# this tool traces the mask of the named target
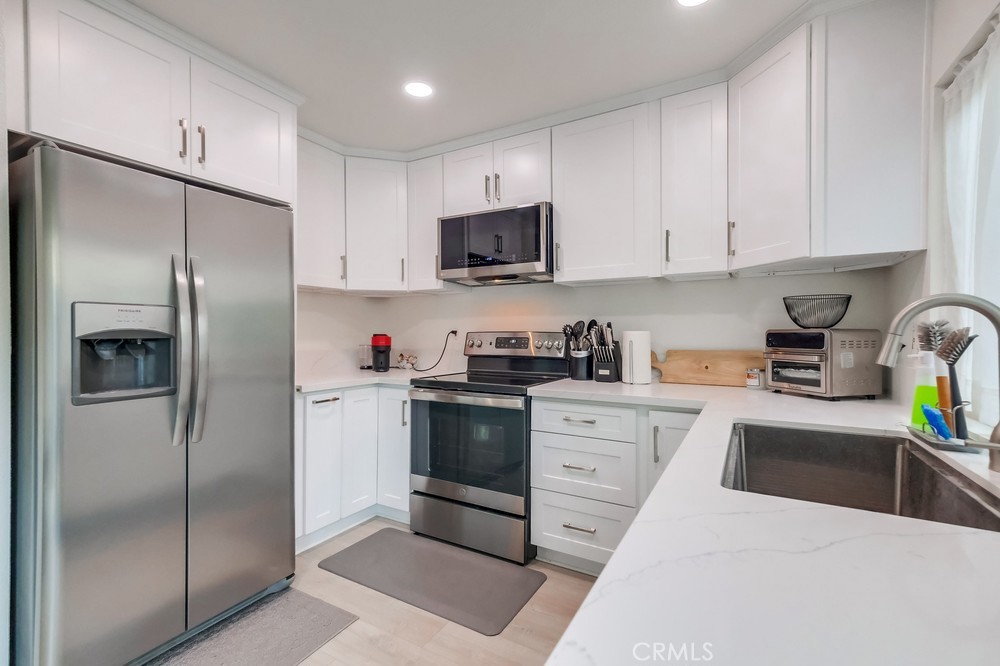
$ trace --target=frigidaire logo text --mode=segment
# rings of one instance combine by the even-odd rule
[[[118,312],[127,313],[139,313],[143,310],[136,308],[118,308],[117,310]]]

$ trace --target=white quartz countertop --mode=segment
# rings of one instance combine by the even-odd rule
[[[296,378],[296,390],[301,393],[310,393],[376,385],[403,386],[409,385],[414,377],[444,374],[448,371],[420,372],[395,368],[391,368],[386,372],[375,372],[371,370],[348,369],[320,375],[309,375]]]
[[[920,665],[1000,663],[1000,534],[906,518],[730,490],[719,484],[733,421],[770,421],[881,432],[901,430],[907,414],[891,401],[847,400],[836,402],[743,389],[657,384],[638,386],[565,380],[529,390],[535,398],[582,400],[672,408],[702,408],[701,414],[551,655],[548,664],[701,663],[751,665]],[[964,463],[971,459],[980,476],[1000,489],[1000,475],[985,470],[985,456],[958,454],[944,457]]]

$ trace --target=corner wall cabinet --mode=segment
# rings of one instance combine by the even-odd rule
[[[27,4],[28,99],[27,130],[290,203],[294,196],[296,113],[295,104],[199,57],[115,14],[84,0],[36,0]]]
[[[374,292],[405,292],[407,288],[407,172],[405,163],[389,160],[349,157],[346,161],[346,284],[348,290]]]

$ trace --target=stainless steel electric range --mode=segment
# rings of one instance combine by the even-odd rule
[[[529,468],[530,401],[527,392],[530,387],[568,377],[566,341],[562,332],[468,332],[465,343],[467,372],[411,380],[411,478],[410,515],[412,531],[521,563],[533,559],[536,549],[530,545]]]

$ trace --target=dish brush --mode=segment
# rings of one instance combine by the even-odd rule
[[[935,382],[937,389],[937,406],[941,411],[944,419],[949,428],[954,432],[955,426],[952,411],[954,403],[951,393],[950,373],[944,361],[939,358],[934,358]],[[937,320],[932,322],[920,322],[917,327],[917,347],[920,352],[936,353],[951,331],[949,322],[945,320]]]
[[[935,354],[947,364],[949,373],[951,400],[952,405],[961,405],[962,401],[955,366],[965,352],[978,335],[970,335],[970,327],[965,327],[951,332],[944,340]],[[968,439],[968,430],[964,410],[953,410],[954,431],[956,438],[963,440]]]
[[[933,322],[920,322],[917,327],[917,339],[919,351],[926,351],[937,352],[937,351],[951,332],[948,321],[944,320],[937,320]]]

